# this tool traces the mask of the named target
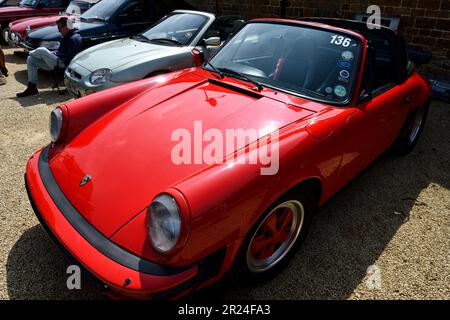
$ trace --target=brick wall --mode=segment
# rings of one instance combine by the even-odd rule
[[[352,19],[358,13],[364,13],[369,5],[380,5],[382,15],[395,16],[400,16],[400,32],[403,36],[408,46],[433,52],[433,59],[431,63],[423,68],[423,72],[439,75],[450,79],[450,0],[327,0],[289,0],[285,1],[281,0],[190,0],[191,3],[201,10],[210,11],[219,14],[240,14],[249,18],[262,17],[280,17],[283,11],[282,4],[286,2],[285,13],[286,18],[300,18],[304,16],[331,17],[338,17]]]

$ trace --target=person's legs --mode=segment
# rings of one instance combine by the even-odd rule
[[[50,71],[54,68],[49,67],[46,62],[42,59],[37,58],[34,56],[30,54],[27,59],[28,75],[28,81],[36,85],[38,80],[38,70],[41,69]]]
[[[0,72],[5,76],[9,75],[8,74],[8,71],[6,67],[6,63],[4,53],[2,49],[0,47]]]
[[[40,60],[44,61],[47,67],[46,70],[52,70],[56,67],[58,59],[56,55],[54,53],[43,47],[40,47],[36,49],[32,51],[31,51],[29,55],[39,60]]]
[[[57,56],[46,48],[40,47],[35,50],[31,51],[27,59],[28,73],[28,80],[29,80],[27,89],[23,92],[16,95],[19,97],[25,97],[31,95],[37,94],[38,92],[36,85],[38,80],[38,70],[41,69],[49,71],[53,70],[56,66],[58,62]]]

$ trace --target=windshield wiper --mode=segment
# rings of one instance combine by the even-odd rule
[[[153,38],[151,39],[150,40],[150,41],[159,42],[168,42],[173,43],[177,45],[182,46],[183,44],[177,40],[168,38]]]
[[[211,63],[208,60],[206,63],[207,66],[211,67],[212,71],[218,74],[220,79],[223,79],[225,76],[223,72],[221,71]]]
[[[141,34],[135,34],[137,35],[133,35],[130,37],[131,39],[141,41],[148,42],[151,40],[145,36]]]
[[[264,89],[263,88],[262,84],[250,78],[244,74],[239,72],[232,69],[226,68],[216,68],[219,70],[224,74],[231,76],[235,76],[237,78],[242,80],[247,81],[255,85],[258,91],[262,91]]]
[[[81,16],[80,19],[82,21],[87,21],[85,22],[94,21],[100,21],[104,22],[107,20],[104,18],[99,17],[85,18]]]

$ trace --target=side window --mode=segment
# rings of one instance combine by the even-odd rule
[[[395,63],[395,58],[392,51],[392,47],[387,40],[379,36],[371,38],[371,45],[373,49],[373,66],[372,93],[375,93],[379,90],[391,84],[395,83],[396,79],[396,75],[395,72],[396,68]]]
[[[66,1],[64,0],[42,0],[40,3],[44,4],[46,8],[62,8],[66,6]]]
[[[214,21],[214,22],[209,28],[206,32],[204,37],[205,39],[213,37],[220,37],[220,34],[218,26],[217,21]],[[225,39],[221,39],[222,41]]]

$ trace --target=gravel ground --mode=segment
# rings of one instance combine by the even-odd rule
[[[257,287],[247,288],[235,283],[224,282],[198,295],[204,297],[255,299],[450,299],[450,105],[433,101],[426,127],[420,142],[412,154],[403,158],[384,156],[323,207],[315,218],[310,234],[300,252],[285,271],[274,279]],[[66,261],[39,226],[27,199],[23,177],[26,162],[31,153],[49,142],[47,131],[49,113],[56,105],[70,98],[49,89],[52,83],[50,74],[42,74],[39,96],[17,100],[14,93],[23,90],[26,79],[26,67],[24,59],[15,56],[12,49],[5,49],[10,74],[7,85],[0,87],[0,299],[99,299],[103,298],[89,282],[83,282],[82,290],[66,290]]]

